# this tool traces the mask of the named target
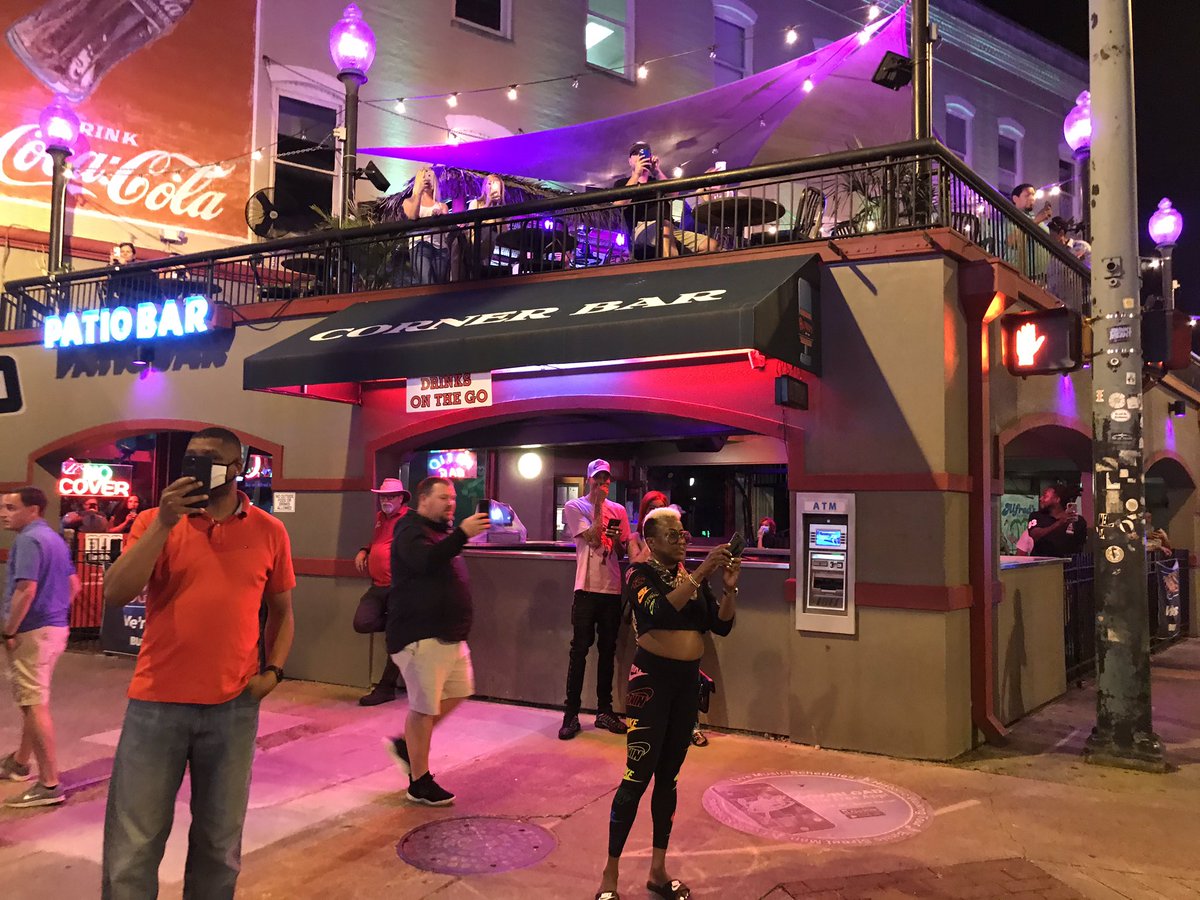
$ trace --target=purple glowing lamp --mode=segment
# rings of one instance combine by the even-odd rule
[[[69,151],[73,149],[79,135],[80,122],[78,117],[71,108],[66,97],[57,94],[54,99],[39,115],[39,126],[47,147],[59,148]]]
[[[1182,231],[1183,223],[1182,215],[1173,207],[1170,199],[1164,198],[1159,203],[1156,211],[1150,218],[1148,227],[1149,235],[1158,247],[1172,246],[1177,243]]]
[[[1077,153],[1090,150],[1092,134],[1092,123],[1090,101],[1090,92],[1085,90],[1079,94],[1076,100],[1076,104],[1067,115],[1064,121],[1063,130],[1065,140],[1072,150]]]
[[[375,33],[363,18],[361,10],[352,2],[345,9],[342,16],[330,30],[329,44],[331,57],[340,72],[354,73],[365,77],[374,59],[376,47]]]

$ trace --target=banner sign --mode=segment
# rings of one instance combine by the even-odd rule
[[[1164,638],[1175,637],[1178,633],[1181,620],[1180,573],[1178,560],[1169,562],[1152,562],[1158,579],[1158,600],[1159,604],[1158,633],[1154,636]]]
[[[132,306],[117,306],[110,309],[96,309],[45,316],[43,328],[43,346],[50,349],[59,349],[106,344],[143,343],[165,338],[189,336],[228,326],[228,316],[217,316],[218,311],[226,311],[226,307],[210,303],[206,298],[196,295],[179,301],[167,300],[160,304],[145,302]]]
[[[411,412],[420,412],[492,406],[492,385],[491,372],[483,373],[461,373],[452,375],[411,378],[406,381],[407,409]]]
[[[256,57],[254,27],[258,4],[237,0],[137,0],[5,0],[0,47],[0,208],[7,220],[40,228],[46,212],[31,207],[48,204],[53,166],[38,126],[39,113],[57,93],[65,97],[81,121],[67,189],[68,215],[77,210],[73,234],[88,237],[88,217],[152,224],[244,238],[243,205],[249,190],[252,99]]]
[[[82,463],[70,458],[62,463],[58,489],[59,495],[65,497],[91,497],[120,498],[129,497],[133,473],[132,465],[101,463]]]

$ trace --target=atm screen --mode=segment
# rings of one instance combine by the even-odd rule
[[[821,529],[819,528],[814,530],[812,538],[813,540],[812,546],[817,547],[844,548],[846,544],[846,536],[845,532],[839,529]]]

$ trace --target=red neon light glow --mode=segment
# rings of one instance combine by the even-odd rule
[[[61,476],[58,482],[58,492],[61,497],[93,497],[120,498],[130,496],[132,467],[120,465],[116,466],[102,463],[81,463],[69,458],[61,464]],[[116,469],[122,470],[119,474]]]
[[[1014,338],[1014,349],[1017,359],[1017,365],[1021,367],[1031,367],[1035,365],[1037,354],[1046,341],[1046,336],[1039,333],[1035,323],[1030,322],[1021,326],[1016,332]]]

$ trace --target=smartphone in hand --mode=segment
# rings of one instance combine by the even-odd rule
[[[735,532],[732,536],[729,542],[729,549],[732,556],[736,558],[741,556],[746,546],[744,536],[739,532]]]
[[[198,494],[209,494],[212,486],[212,475],[213,461],[209,457],[190,455],[184,455],[180,471],[180,477],[190,477],[199,481],[200,485],[188,493],[188,497]],[[208,504],[208,500],[195,504],[195,508],[205,508]]]

